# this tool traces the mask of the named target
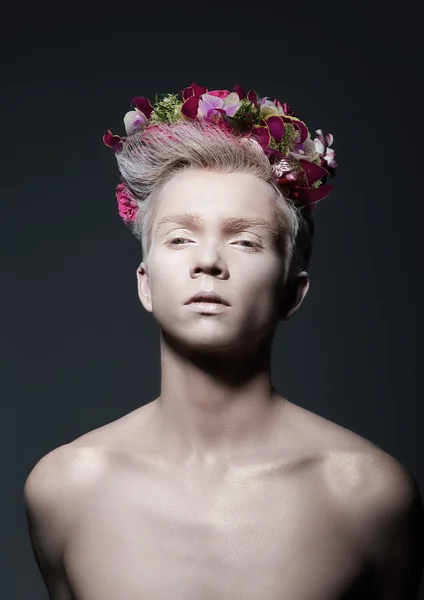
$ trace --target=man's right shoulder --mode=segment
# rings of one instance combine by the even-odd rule
[[[102,448],[85,446],[78,446],[72,443],[61,446],[51,451],[40,459],[31,470],[24,484],[24,499],[26,507],[36,518],[48,514],[52,517],[57,517],[56,523],[66,529],[71,526],[71,521],[76,515],[78,507],[84,496],[94,489],[96,484],[106,471],[109,463],[108,455]]]
[[[37,462],[27,477],[24,488],[25,495],[29,494],[33,500],[54,501],[59,500],[61,496],[65,497],[69,494],[78,494],[88,490],[106,471],[109,463],[108,454],[103,448],[77,445],[69,442],[50,451]]]
[[[71,443],[59,447],[49,452],[38,461],[28,475],[24,487],[24,501],[30,538],[35,557],[51,598],[55,600],[69,600],[73,597],[67,583],[62,560],[67,541],[72,531],[73,524],[78,520],[79,512],[84,504],[84,499],[89,495],[105,472],[108,465],[107,455],[102,449],[83,446],[76,446]]]

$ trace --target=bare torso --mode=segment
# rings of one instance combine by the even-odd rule
[[[348,498],[352,475],[360,470],[361,456],[380,451],[365,439],[286,400],[282,433],[254,455],[241,459],[228,467],[190,467],[160,453],[161,441],[153,439],[148,426],[155,403],[150,403],[118,420],[82,436],[71,443],[96,473],[95,483],[74,508],[76,517],[65,547],[64,565],[69,585],[76,600],[236,600],[339,600],[372,598],[367,565],[362,546],[346,520],[343,508]]]

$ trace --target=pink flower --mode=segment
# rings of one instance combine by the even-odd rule
[[[210,95],[216,96],[223,99],[227,97],[230,93],[228,90],[216,90],[214,91],[208,91],[207,93]]]
[[[124,181],[116,187],[116,195],[118,206],[119,213],[125,224],[131,223],[135,220],[138,208],[138,205],[135,199],[132,195],[128,187]]]

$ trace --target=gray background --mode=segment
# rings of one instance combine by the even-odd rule
[[[273,380],[277,390],[292,401],[364,436],[406,465],[424,490],[422,328],[422,100],[417,89],[423,66],[417,3],[402,2],[396,11],[377,3],[302,2],[286,4],[266,3],[245,4],[152,5],[116,4],[110,13],[105,5],[77,12],[69,5],[6,8],[2,18],[1,55],[2,176],[1,181],[1,336],[3,523],[2,598],[40,600],[48,596],[33,556],[27,532],[22,495],[25,478],[38,460],[49,451],[152,400],[160,391],[158,329],[150,314],[146,313],[137,298],[135,271],[142,255],[139,246],[118,216],[114,190],[119,180],[113,153],[101,143],[106,129],[124,135],[123,117],[133,96],[154,97],[155,92],[177,92],[193,82],[213,88],[231,89],[235,83],[290,104],[312,131],[318,128],[333,132],[338,170],[334,192],[317,206],[315,242],[310,271],[311,287],[300,312],[278,329],[273,356]]]

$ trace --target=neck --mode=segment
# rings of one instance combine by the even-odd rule
[[[270,337],[254,347],[234,349],[225,353],[221,350],[214,353],[184,348],[161,331],[161,393],[156,402],[156,419],[158,426],[158,436],[163,445],[174,453],[199,461],[229,458],[244,450],[253,449],[267,439],[283,399],[274,389],[271,382],[270,359],[272,341]]]

